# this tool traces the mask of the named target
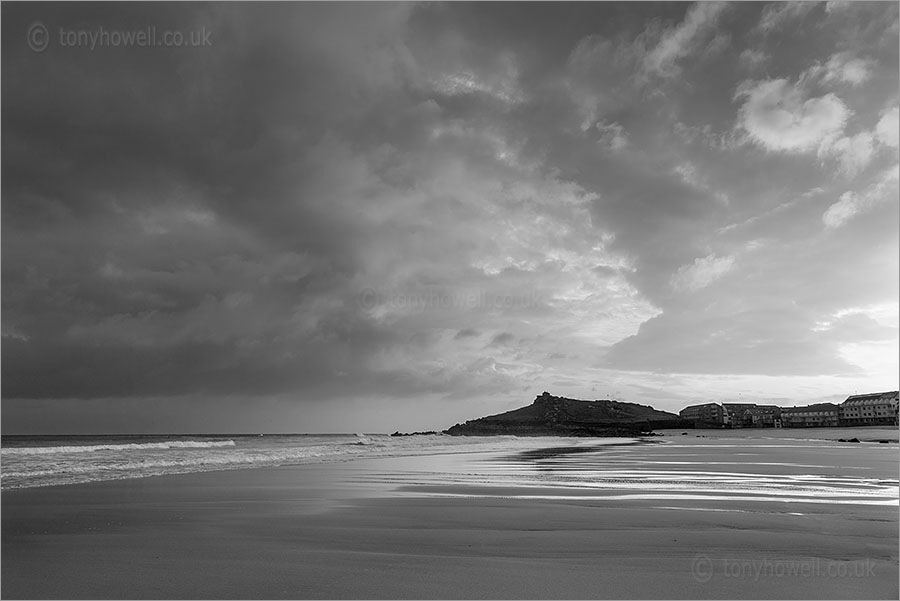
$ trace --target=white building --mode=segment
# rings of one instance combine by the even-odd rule
[[[840,419],[842,425],[898,425],[898,407],[900,407],[900,396],[897,391],[885,392],[850,396],[840,405]]]

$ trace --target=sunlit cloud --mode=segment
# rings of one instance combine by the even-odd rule
[[[785,79],[743,82],[738,88],[734,98],[745,100],[738,112],[738,126],[745,131],[751,141],[773,151],[792,152],[802,152],[816,149],[821,143],[843,130],[850,113],[845,104],[832,93],[817,97],[809,97],[798,87]]]
[[[673,288],[692,292],[705,288],[724,276],[734,268],[735,260],[733,256],[718,257],[713,254],[697,259],[691,264],[680,267],[671,280]]]

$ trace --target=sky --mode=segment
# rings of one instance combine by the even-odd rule
[[[898,94],[898,3],[366,3],[307,4],[2,4],[2,432],[11,433],[188,432],[384,432],[432,429],[526,405],[542,392],[582,399],[617,399],[675,412],[692,403],[734,401],[797,405],[898,388]]]

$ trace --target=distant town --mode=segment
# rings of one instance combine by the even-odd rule
[[[783,407],[750,403],[709,403],[689,406],[678,412],[681,419],[693,421],[696,427],[747,428],[784,428],[898,425],[898,408],[900,396],[896,391],[849,396],[842,404],[820,403],[807,406]]]

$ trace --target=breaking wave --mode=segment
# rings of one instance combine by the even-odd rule
[[[70,453],[83,453],[101,451],[154,450],[205,448],[230,447],[235,446],[235,441],[230,440],[202,441],[167,441],[163,442],[108,444],[82,445],[53,446],[43,447],[19,447],[3,448],[0,452],[4,455],[24,455]]]

